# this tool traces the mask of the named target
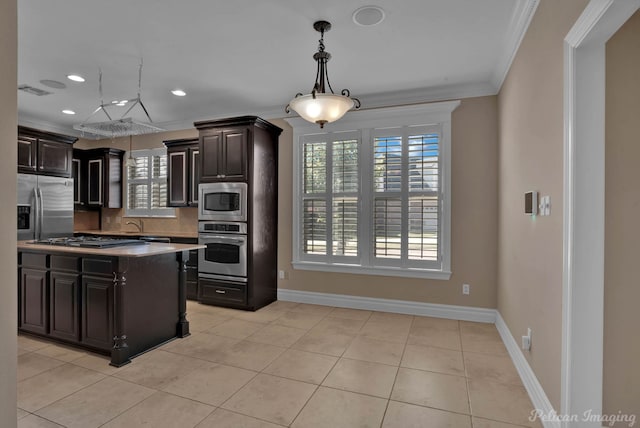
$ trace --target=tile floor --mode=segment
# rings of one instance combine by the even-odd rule
[[[542,426],[528,420],[532,405],[494,325],[302,304],[278,301],[254,313],[187,303],[192,335],[184,339],[177,339],[134,360],[122,369],[108,366],[108,358],[19,335],[18,378],[18,427],[154,427],[198,428],[321,427],[451,427],[456,428]]]

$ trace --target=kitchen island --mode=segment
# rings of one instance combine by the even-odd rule
[[[18,330],[111,356],[111,365],[119,367],[129,363],[133,357],[170,340],[189,336],[189,324],[186,318],[186,264],[190,251],[203,247],[193,244],[148,243],[137,245],[106,248],[86,248],[32,243],[28,241],[18,241],[18,295],[19,301]]]

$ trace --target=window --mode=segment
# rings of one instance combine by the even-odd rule
[[[166,149],[154,149],[152,150],[137,150],[131,152],[131,156],[134,160],[133,165],[126,166],[126,216],[175,216],[175,210],[167,207],[167,194],[168,190],[167,177],[168,171]]]
[[[435,104],[349,113],[346,118],[327,127],[324,133],[299,119],[290,120],[294,128],[294,258],[294,268],[317,270],[448,279],[450,275],[450,115],[460,102],[448,102]]]

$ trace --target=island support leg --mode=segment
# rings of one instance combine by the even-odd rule
[[[186,318],[186,288],[187,266],[186,264],[189,258],[189,251],[182,251],[176,253],[179,269],[179,291],[178,295],[179,303],[179,320],[177,324],[177,336],[180,338],[186,337],[190,335],[189,328],[189,323]]]
[[[126,278],[123,271],[117,270],[114,274],[114,339],[114,344],[111,353],[111,360],[110,365],[117,367],[123,366],[131,362],[130,358],[129,348],[126,341],[127,337],[125,333],[124,304],[124,297]]]

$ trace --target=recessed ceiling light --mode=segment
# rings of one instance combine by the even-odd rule
[[[64,109],[66,110],[62,110],[62,113],[69,115],[74,115],[76,114],[75,111],[68,109]]]
[[[183,97],[181,96],[186,96],[186,92],[180,89],[175,89],[170,92],[173,94],[173,95]]]
[[[63,83],[58,81],[45,79],[44,80],[40,80],[40,83],[45,86],[56,89],[65,89],[66,85]]]
[[[378,24],[382,22],[385,17],[385,13],[383,9],[377,6],[363,6],[355,11],[352,16],[353,21],[358,25],[363,26],[373,26]]]
[[[73,74],[69,74],[71,75],[67,75],[67,78],[75,82],[85,82],[85,80],[82,76]]]

